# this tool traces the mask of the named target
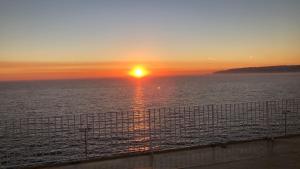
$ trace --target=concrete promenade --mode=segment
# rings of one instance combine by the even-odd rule
[[[225,146],[208,147],[195,149],[177,151],[154,154],[153,156],[149,155],[136,156],[132,157],[98,161],[82,163],[53,167],[42,168],[45,169],[300,169],[300,136],[295,137],[285,138],[279,138],[272,141],[261,140],[257,141],[232,144]]]

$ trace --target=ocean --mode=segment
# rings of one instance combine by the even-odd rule
[[[146,108],[153,108],[192,105],[217,104],[260,101],[296,98],[300,98],[300,74],[295,73],[285,74],[216,74],[201,76],[179,77],[168,77],[137,79],[104,79],[82,80],[63,80],[41,81],[0,82],[0,119],[12,119],[26,117],[82,114],[89,113],[99,113],[113,111],[121,111],[135,109],[141,110]]]

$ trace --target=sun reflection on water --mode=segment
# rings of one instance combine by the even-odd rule
[[[132,118],[133,123],[132,128],[131,126],[130,130],[133,134],[133,145],[131,145],[128,149],[128,151],[133,152],[141,152],[146,151],[150,149],[149,142],[150,137],[149,134],[149,125],[148,118],[149,120],[149,115],[145,109],[144,110],[145,105],[144,98],[144,90],[143,86],[141,82],[137,82],[135,87],[133,103],[133,120]]]

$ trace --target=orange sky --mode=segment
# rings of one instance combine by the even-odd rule
[[[89,62],[75,62],[71,63],[63,62],[0,62],[0,81],[21,80],[35,80],[58,79],[74,79],[87,78],[128,77],[128,72],[136,65],[141,65],[150,71],[150,76],[154,77],[157,76],[165,76],[188,75],[195,75],[208,74],[220,70],[237,67],[258,66],[263,66],[291,64],[288,62],[270,62],[270,64],[266,63],[244,62],[222,62],[215,60],[207,60],[205,61],[192,62],[184,61],[149,61],[142,63],[131,61],[133,62],[116,62],[118,61],[93,63]]]

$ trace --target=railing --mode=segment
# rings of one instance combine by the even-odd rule
[[[0,121],[0,168],[17,168],[86,160],[134,154],[156,152],[198,146],[240,141],[279,137],[300,134],[300,99],[292,99],[291,100],[273,101],[232,104],[192,106],[169,108],[148,109],[144,111],[135,111],[113,112],[64,116],[46,117],[36,117],[14,120],[4,120]]]

